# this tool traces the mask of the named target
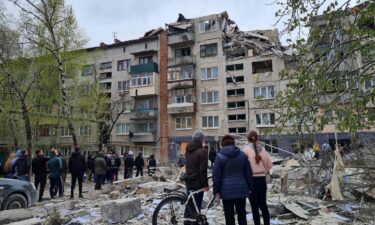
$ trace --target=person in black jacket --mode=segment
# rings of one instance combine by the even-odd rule
[[[225,134],[221,142],[222,148],[218,154],[214,164],[213,175],[213,193],[217,199],[222,199],[226,224],[227,225],[235,225],[235,211],[237,215],[239,225],[247,225],[246,214],[246,198],[250,196],[250,191],[253,189],[252,174],[250,163],[247,157],[239,148],[235,146],[235,140],[230,134]]]
[[[88,172],[87,170],[88,174],[88,181],[91,181],[92,177],[92,176],[94,173],[93,168],[94,170],[94,162],[95,156],[94,154],[90,154],[87,159],[87,166]]]
[[[119,169],[121,165],[121,160],[114,150],[112,150],[112,154],[110,159],[110,163],[111,179],[111,183],[113,183],[113,181],[118,181],[118,175]]]
[[[148,162],[148,166],[149,170],[148,169],[149,176],[153,176],[156,170],[157,165],[156,160],[154,156],[155,155],[150,155]]]
[[[44,156],[44,152],[41,150],[37,150],[36,152],[36,156],[32,161],[32,172],[34,173],[35,177],[35,186],[37,190],[40,183],[39,194],[39,202],[40,202],[44,199],[42,199],[44,192],[45,187],[47,179],[47,162],[50,159]]]
[[[134,162],[134,164],[137,170],[136,173],[136,177],[138,177],[140,173],[141,176],[143,176],[144,161],[143,156],[141,151],[138,156],[136,158]]]
[[[71,173],[72,180],[71,183],[71,198],[74,198],[74,191],[77,178],[78,179],[79,191],[79,198],[83,198],[82,191],[82,185],[84,172],[86,171],[86,161],[83,155],[80,154],[79,148],[76,148],[76,149],[72,154],[69,160],[69,170]]]
[[[134,160],[133,156],[133,152],[131,151],[129,151],[127,156],[124,160],[125,172],[124,178],[126,179],[128,178],[132,178],[133,174]]]
[[[214,168],[214,164],[216,157],[217,154],[215,149],[214,148],[211,148],[210,152],[209,150],[209,159],[211,163],[211,169],[212,169]]]
[[[20,180],[26,181],[30,181],[30,174],[31,160],[29,156],[28,158],[28,151],[26,150],[22,150],[21,153],[21,157],[16,160],[12,167],[12,171],[16,171],[17,175],[17,179]]]
[[[209,187],[208,182],[207,174],[208,162],[208,151],[203,148],[203,143],[205,142],[205,138],[203,133],[197,130],[192,137],[192,142],[187,146],[185,155],[186,161],[186,169],[185,178],[188,196],[192,192],[202,189],[207,192]],[[201,192],[193,195],[198,208],[200,210],[202,205],[203,197],[203,192]],[[190,213],[186,207],[184,215],[185,218],[190,218]],[[184,224],[189,224],[186,220]]]

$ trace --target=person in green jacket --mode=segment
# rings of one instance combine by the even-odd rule
[[[99,190],[101,189],[101,185],[103,184],[107,168],[107,164],[104,158],[104,154],[103,152],[99,152],[97,155],[97,156],[94,161],[94,168],[95,174],[97,178],[96,181],[95,190]]]
[[[61,175],[62,164],[61,159],[56,156],[56,152],[55,151],[51,151],[50,155],[51,159],[49,160],[47,164],[49,173],[50,185],[50,194],[52,199],[55,198],[54,186],[57,185],[58,187],[59,193],[59,197],[63,197],[63,191]]]

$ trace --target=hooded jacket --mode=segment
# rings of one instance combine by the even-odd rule
[[[107,168],[107,164],[104,158],[104,153],[100,152],[97,155],[97,156],[94,161],[94,168],[95,174],[100,175],[105,175],[106,173]]]
[[[253,188],[252,179],[252,172],[250,164],[245,154],[237,147],[233,145],[229,145],[222,148],[220,152],[217,155],[214,166],[213,173],[213,190],[214,194],[220,193],[222,200],[231,200],[245,198],[249,196],[250,192]]]
[[[191,189],[195,190],[203,188],[208,187],[207,169],[208,165],[208,151],[204,149],[201,143],[193,142],[186,147],[186,152],[185,156],[186,160],[186,177],[190,177],[186,182],[187,189]]]
[[[78,151],[74,151],[71,155],[68,165],[69,169],[70,172],[75,175],[81,175],[85,172],[87,167],[85,158]]]
[[[50,177],[51,178],[59,178],[61,175],[61,170],[63,166],[60,158],[56,156],[54,152],[51,152],[50,155],[51,159],[48,161],[47,166],[49,171]]]
[[[12,168],[13,168],[12,171],[16,171],[18,176],[23,176],[28,175],[30,174],[31,162],[30,158],[27,156],[22,156],[18,158],[17,159],[13,165]]]

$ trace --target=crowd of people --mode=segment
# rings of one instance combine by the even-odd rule
[[[11,153],[5,163],[4,168],[5,177],[8,178],[31,182],[30,178],[33,173],[35,186],[39,191],[39,201],[43,201],[44,190],[47,184],[47,180],[49,180],[49,192],[51,199],[63,197],[65,183],[68,171],[71,173],[71,190],[70,197],[74,199],[74,190],[78,181],[78,197],[83,199],[83,183],[86,179],[88,182],[95,181],[95,190],[100,190],[102,185],[106,183],[114,184],[112,183],[118,180],[118,176],[122,162],[120,157],[114,150],[109,150],[105,153],[101,151],[89,155],[87,158],[81,153],[80,148],[76,148],[71,154],[69,158],[65,158],[58,149],[52,148],[49,152],[48,156],[45,156],[44,151],[39,149],[35,151],[35,157],[31,158],[27,150],[19,150],[15,153]],[[143,171],[146,166],[149,175],[153,175],[157,165],[154,154],[147,158],[146,163],[141,152],[134,161],[132,150],[123,156],[124,168],[124,179],[133,178],[133,168],[136,167],[136,176],[143,176]]]
[[[262,212],[263,224],[270,225],[270,217],[267,205],[266,196],[267,188],[266,179],[266,175],[272,167],[272,163],[269,155],[258,141],[258,134],[254,131],[250,131],[247,136],[249,143],[242,150],[235,145],[235,139],[229,134],[223,136],[221,142],[221,147],[218,153],[210,151],[205,147],[205,137],[202,132],[196,131],[192,137],[192,142],[186,148],[185,158],[180,157],[179,164],[183,162],[186,167],[186,172],[184,176],[188,195],[193,192],[203,189],[204,191],[192,195],[199,210],[201,209],[203,200],[204,192],[209,191],[209,184],[207,175],[208,167],[208,159],[211,163],[210,165],[213,170],[213,192],[217,199],[222,200],[226,225],[235,225],[235,213],[239,225],[243,225],[247,224],[246,213],[246,200],[248,198],[252,209],[254,225],[260,225],[260,211]],[[190,213],[187,207],[184,214],[184,218],[190,218]],[[185,221],[184,224],[189,225],[190,221]]]

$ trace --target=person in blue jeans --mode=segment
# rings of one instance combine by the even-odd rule
[[[227,225],[235,225],[235,212],[236,212],[239,225],[247,225],[246,214],[246,200],[253,188],[252,173],[251,167],[247,157],[239,148],[235,146],[235,139],[227,133],[222,139],[221,143],[222,149],[217,155],[215,160],[213,172],[213,192],[217,199],[222,199],[226,224]]]
[[[54,187],[56,185],[58,186],[59,196],[60,197],[64,196],[63,195],[63,188],[62,184],[61,171],[63,167],[62,163],[60,158],[56,156],[56,152],[55,151],[51,151],[50,156],[51,159],[49,160],[47,165],[48,167],[50,183],[50,192],[51,198],[55,198]]]
[[[208,180],[207,176],[208,162],[208,151],[204,147],[205,137],[203,133],[197,130],[192,137],[192,143],[188,144],[186,148],[186,152],[185,156],[186,160],[186,172],[185,179],[187,190],[188,196],[192,192],[202,189],[206,192],[208,191]],[[196,202],[198,209],[200,210],[202,205],[204,192],[199,192],[193,196]],[[190,212],[185,208],[184,218],[190,218]],[[188,221],[184,221],[184,224],[186,225],[193,224]]]

